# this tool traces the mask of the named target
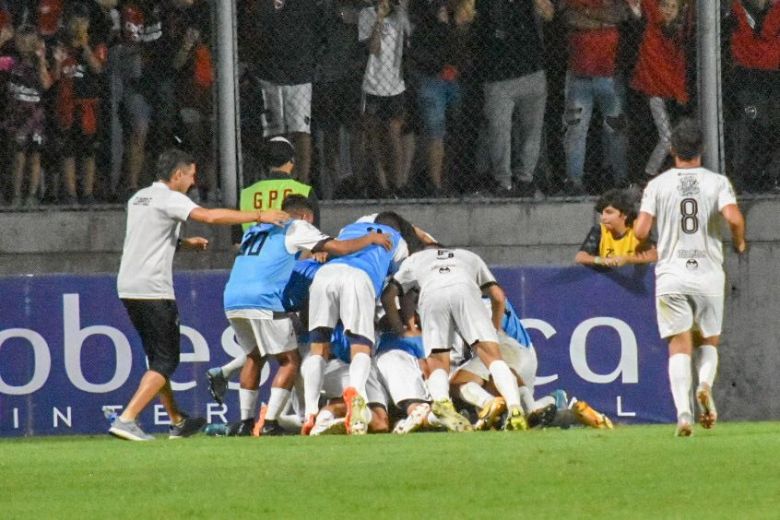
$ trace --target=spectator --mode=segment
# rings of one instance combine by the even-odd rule
[[[95,153],[98,146],[98,124],[102,93],[100,76],[103,72],[108,52],[105,43],[96,43],[91,36],[90,25],[90,13],[84,4],[74,4],[66,23],[65,37],[55,50],[55,70],[54,75],[57,79],[56,116],[57,130],[66,194],[66,203],[74,205],[77,201],[76,155],[81,158],[82,203],[89,204],[95,201],[93,192],[96,172]]]
[[[322,136],[322,150],[323,162],[320,169],[319,185],[321,194],[327,199],[333,198],[341,179],[353,174],[349,181],[353,182],[361,176],[364,164],[363,135],[359,115],[362,77],[367,58],[364,46],[359,44],[357,26],[359,9],[365,5],[361,0],[325,0],[323,4],[325,42],[319,58],[313,88],[313,124]],[[344,133],[347,140],[342,139]]]
[[[0,120],[5,120],[6,116],[7,94],[7,85],[11,69],[16,60],[16,52],[14,46],[14,31],[11,14],[4,2],[0,2]],[[0,123],[0,203],[4,203],[9,186],[7,186],[7,173],[9,140],[6,136],[4,125]]]
[[[656,262],[658,253],[650,240],[641,244],[635,235],[632,226],[637,214],[636,203],[628,192],[620,189],[612,189],[603,194],[599,199],[595,207],[596,212],[600,214],[600,223],[592,227],[575,258],[576,263],[584,265],[591,265],[607,267],[620,267],[627,264],[642,264]]]
[[[761,191],[772,188],[777,189],[780,178],[780,80],[780,2],[767,0],[733,0],[727,26],[730,31],[730,46],[733,68],[730,78],[736,101],[735,120],[732,127],[734,148],[732,172],[737,190]]]
[[[566,192],[573,195],[584,194],[583,177],[585,162],[587,136],[593,109],[594,102],[598,104],[603,120],[604,141],[613,175],[618,185],[627,183],[626,134],[627,123],[624,108],[623,78],[617,68],[617,57],[619,41],[618,24],[626,19],[630,11],[636,16],[640,14],[638,0],[570,0],[565,3],[564,21],[569,30],[569,55],[566,82],[564,121],[565,132],[564,141],[567,175]]]
[[[361,10],[358,24],[359,40],[368,44],[369,56],[363,79],[364,115],[369,143],[376,162],[378,186],[383,195],[389,195],[388,190],[400,191],[405,183],[402,140],[401,135],[404,119],[405,97],[406,86],[404,81],[402,67],[404,46],[411,29],[406,7],[396,0],[378,0],[376,6]]]
[[[427,171],[434,192],[443,192],[442,172],[445,158],[445,137],[449,108],[451,121],[458,117],[462,94],[460,77],[470,60],[468,51],[472,24],[475,14],[473,0],[459,0],[452,2],[441,0],[428,0],[411,5],[418,7],[411,12],[415,29],[410,41],[410,60],[416,75],[416,96],[426,138]]]
[[[22,205],[22,193],[25,169],[29,170],[27,189],[27,195],[23,202],[27,206],[35,206],[39,203],[38,195],[41,173],[40,158],[43,145],[46,116],[42,101],[43,93],[52,86],[52,79],[47,65],[45,43],[37,34],[35,27],[28,25],[23,25],[16,31],[15,44],[19,57],[11,67],[8,88],[9,93],[5,123],[9,135],[13,143],[13,206]]]
[[[645,168],[646,175],[652,177],[658,174],[671,150],[671,139],[670,104],[686,105],[689,100],[686,83],[686,53],[687,21],[688,5],[686,0],[641,0],[642,11],[646,18],[646,25],[631,83],[631,87],[645,95],[659,136],[659,140],[652,152]]]
[[[510,0],[479,0],[477,4],[476,43],[478,54],[475,65],[479,76],[484,83],[484,115],[487,121],[486,143],[488,143],[490,164],[499,195],[512,193],[513,183],[511,167],[513,125],[521,136],[519,153],[523,170],[517,173],[518,193],[525,195],[534,193],[534,175],[540,155],[547,93],[544,48],[539,20],[550,21],[554,15],[554,8],[550,0],[535,0],[531,2],[514,2]]]
[[[263,137],[285,136],[295,145],[296,155],[294,175],[304,183],[309,183],[311,159],[311,139],[310,132],[312,85],[316,60],[322,36],[322,13],[316,0],[259,0],[256,9],[257,46],[254,61],[257,67],[257,76],[260,80],[265,110],[263,114]]]

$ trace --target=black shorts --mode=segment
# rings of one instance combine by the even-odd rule
[[[364,93],[364,114],[375,117],[382,121],[388,121],[394,119],[398,119],[404,116],[406,105],[406,97],[404,93],[393,96],[375,96],[370,94]]]
[[[180,338],[178,309],[175,300],[152,300],[122,299],[131,321],[139,334],[148,361],[149,369],[157,372],[169,379],[180,362]]]

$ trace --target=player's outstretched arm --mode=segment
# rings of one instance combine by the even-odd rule
[[[498,284],[493,283],[483,289],[483,294],[489,298],[491,302],[491,311],[493,324],[496,330],[501,330],[501,322],[504,315],[506,304],[506,300],[505,293]]]
[[[372,245],[378,245],[388,250],[392,249],[393,245],[391,236],[385,233],[371,232],[361,237],[348,240],[331,240],[327,242],[322,246],[322,250],[332,255],[338,256],[342,256],[356,252]]]
[[[224,208],[209,208],[197,207],[190,212],[189,218],[197,222],[216,225],[227,225],[249,223],[254,222],[281,225],[291,218],[286,212],[278,210],[243,211]]]
[[[744,217],[738,206],[735,204],[727,204],[721,211],[721,213],[728,224],[731,232],[733,248],[736,252],[741,254],[745,252],[747,248],[747,244],[745,238],[745,222]]]

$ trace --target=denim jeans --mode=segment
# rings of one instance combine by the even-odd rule
[[[523,182],[531,182],[539,159],[542,137],[547,91],[545,72],[542,70],[516,78],[492,82],[485,82],[484,87],[484,112],[487,122],[487,143],[492,173],[497,182],[505,187],[511,187],[512,176],[511,163],[512,152],[511,148],[513,130],[519,134],[521,170],[516,176]]]
[[[586,151],[587,135],[593,110],[594,102],[598,105],[599,111],[604,119],[602,141],[607,159],[606,163],[610,165],[617,181],[624,181],[627,177],[627,168],[626,149],[627,145],[626,122],[624,111],[624,88],[622,79],[617,75],[610,77],[580,77],[567,72],[566,79],[566,106],[563,118],[565,131],[564,142],[567,176],[569,180],[580,183],[583,175]]]
[[[425,134],[429,137],[435,139],[444,139],[446,131],[447,113],[450,110],[450,118],[456,118],[462,96],[461,87],[457,80],[447,81],[435,76],[420,75],[417,79],[417,103],[424,126]]]

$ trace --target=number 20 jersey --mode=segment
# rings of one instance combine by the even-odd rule
[[[676,169],[672,168],[649,182],[644,191],[640,211],[655,216],[658,234],[658,261],[656,267],[656,295],[675,294],[723,295],[725,280],[723,269],[723,251],[721,235],[721,209],[730,204],[736,204],[736,199],[730,182],[726,177],[703,168]]]

